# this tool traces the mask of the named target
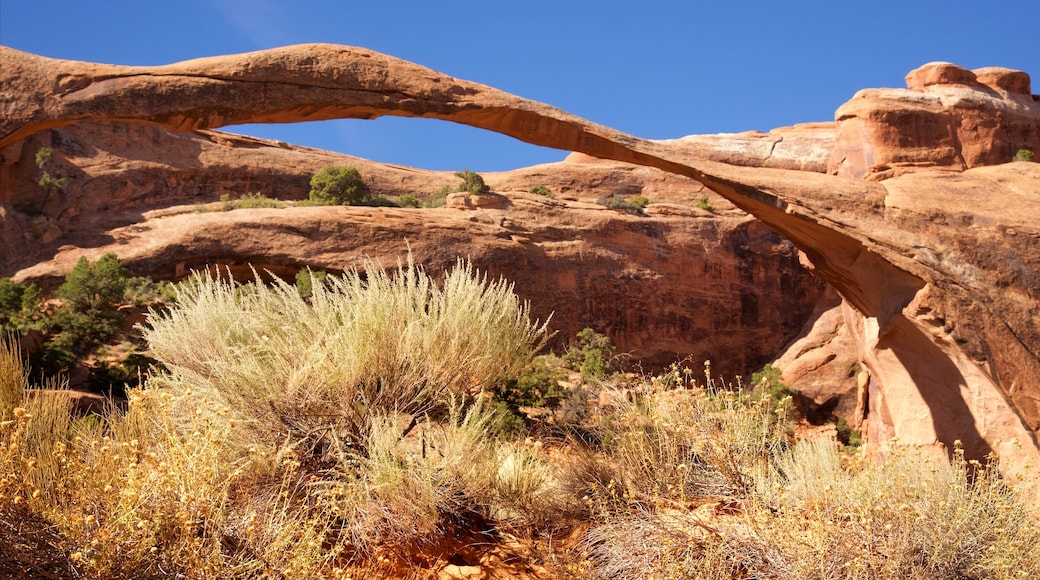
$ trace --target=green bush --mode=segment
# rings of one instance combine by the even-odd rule
[[[462,180],[457,187],[457,191],[462,192],[467,192],[473,194],[488,192],[490,189],[485,183],[481,175],[467,169],[460,172],[454,174]]]
[[[540,195],[551,198],[554,197],[552,192],[546,185],[539,184],[531,188],[530,192],[534,194]]]
[[[173,283],[164,280],[156,282],[147,277],[132,277],[127,279],[123,300],[138,306],[146,304],[159,303],[169,304],[176,301],[176,290]]]
[[[759,371],[752,374],[751,385],[754,392],[758,394],[759,398],[766,400],[772,405],[790,414],[794,407],[793,400],[797,393],[783,383],[781,369],[768,363]]]
[[[568,367],[579,372],[585,381],[601,380],[609,377],[617,373],[617,369],[613,361],[614,346],[606,335],[597,332],[591,328],[585,328],[576,335],[576,342],[568,349],[563,358]]]
[[[514,377],[506,377],[495,384],[492,388],[493,395],[515,413],[522,407],[542,407],[555,409],[568,394],[559,384],[565,377],[563,372],[558,368],[549,365],[543,357],[537,357],[526,366]]]
[[[374,196],[352,205],[357,205],[369,207],[400,207],[398,202],[389,198],[381,196]]]
[[[62,329],[65,343],[69,347],[89,348],[111,337],[116,331],[121,321],[117,308],[126,293],[127,283],[126,273],[115,254],[107,253],[92,264],[84,256],[79,260],[57,291],[57,295],[65,303],[55,319]]]
[[[0,278],[0,332],[13,332],[27,329],[32,327],[36,321],[42,295],[38,287],[34,283],[27,286],[19,284],[8,278]]]
[[[839,418],[836,424],[836,429],[838,440],[843,446],[844,450],[852,452],[858,451],[862,444],[862,437],[860,431],[851,427],[844,418]]]
[[[313,289],[315,285],[324,284],[329,274],[324,271],[313,271],[308,268],[297,271],[295,279],[295,285],[297,290],[301,297],[306,298],[310,298],[313,293]]]
[[[421,207],[421,203],[419,199],[414,195],[410,194],[404,194],[399,197],[397,201],[397,205],[403,208],[417,208]]]
[[[709,199],[707,195],[700,197],[696,205],[696,208],[711,212],[715,210],[714,209],[711,204]]]
[[[1019,149],[1012,161],[1019,161],[1030,162],[1034,160],[1034,155],[1032,151],[1028,149]]]
[[[342,167],[328,166],[313,176],[310,182],[311,189],[309,195],[310,200],[323,205],[357,205],[364,201],[367,197],[365,185],[359,171],[352,167]]]
[[[649,203],[649,199],[644,196],[635,196],[629,200],[631,204],[635,206],[640,209],[645,209]]]

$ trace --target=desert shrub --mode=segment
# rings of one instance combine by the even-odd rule
[[[964,460],[962,453],[954,452],[952,460],[903,447],[884,460],[847,469],[833,440],[818,438],[799,443],[774,465],[778,482],[764,504],[777,512],[744,546],[754,555],[749,561],[759,571],[780,564],[779,570],[794,578],[817,574],[824,577],[932,578],[1035,577],[1040,570],[1040,548],[1032,537],[1040,530],[1037,509],[1028,507],[1028,499],[991,468]]]
[[[649,501],[668,500],[687,501],[706,496],[750,497],[765,474],[770,460],[786,447],[787,417],[776,413],[767,405],[743,393],[696,388],[688,391],[650,391],[631,403],[617,396],[608,431],[606,450],[617,466],[616,492],[629,500]]]
[[[172,303],[176,300],[176,290],[173,283],[164,280],[154,281],[146,277],[131,277],[127,279],[123,300],[138,306],[146,304],[161,303],[167,304]]]
[[[583,380],[588,381],[601,380],[609,377],[616,373],[618,369],[613,361],[614,346],[606,335],[597,332],[590,328],[585,328],[576,335],[575,343],[570,346],[562,358],[571,370],[580,372]]]
[[[646,208],[649,203],[649,199],[644,196],[634,196],[628,201],[633,205],[642,210]]]
[[[1013,161],[1017,161],[1030,162],[1034,160],[1034,155],[1032,151],[1028,149],[1019,149],[1013,159]]]
[[[796,395],[795,391],[784,384],[782,378],[782,370],[771,364],[767,364],[759,371],[752,374],[751,381],[752,388],[762,396],[771,399],[775,402],[779,403]]]
[[[506,408],[514,414],[518,413],[520,407],[541,407],[555,409],[567,396],[566,390],[559,385],[560,381],[566,378],[562,370],[547,363],[545,357],[537,357],[512,377],[504,377],[493,385],[491,391],[495,398],[505,404]]]
[[[287,207],[286,203],[276,199],[270,198],[259,192],[254,192],[240,196],[238,199],[232,199],[230,194],[222,194],[220,198],[221,203],[220,207],[220,211],[230,211],[238,209],[246,209],[273,208],[278,209]],[[205,205],[201,209],[196,207],[196,211],[205,211]]]
[[[485,183],[482,176],[468,169],[458,172],[454,175],[462,180],[458,185],[456,191],[474,194],[487,192],[491,189]]]
[[[554,197],[552,191],[546,186],[542,184],[534,185],[530,190],[531,193],[551,198]]]
[[[308,268],[298,271],[295,277],[295,287],[302,298],[309,298],[313,295],[313,286],[324,284],[328,276],[328,272],[322,271],[313,271]]]
[[[597,200],[597,204],[610,208],[638,215],[642,213],[643,207],[628,200],[623,195],[613,194],[615,195],[601,197]]]
[[[309,199],[317,203],[325,205],[358,205],[367,198],[364,181],[356,168],[350,167],[338,167],[330,166],[323,169],[312,177],[310,183],[311,189],[309,195]]]
[[[418,208],[422,205],[419,199],[415,195],[409,194],[402,194],[397,201],[397,205],[404,208]]]
[[[706,195],[699,198],[696,204],[696,208],[711,212],[715,210],[714,209],[710,202],[709,198]]]
[[[430,195],[423,204],[423,207],[432,208],[443,207],[449,194],[459,191],[458,187],[447,185],[430,194]]]
[[[490,282],[465,263],[456,264],[439,287],[421,268],[408,264],[390,274],[370,262],[364,275],[356,271],[327,278],[324,284],[313,285],[309,304],[295,287],[278,281],[272,286],[234,284],[201,274],[178,296],[178,305],[166,314],[155,313],[145,335],[154,354],[171,372],[155,378],[173,389],[192,389],[196,396],[220,402],[238,413],[259,439],[276,445],[287,431],[305,439],[319,456],[340,443],[358,444],[374,413],[395,411],[419,418],[444,412],[448,395],[465,396],[489,387],[496,377],[513,374],[526,363],[545,338],[546,328],[529,320],[527,306],[512,293],[512,286],[504,281]]]
[[[354,205],[358,205],[370,207],[400,207],[399,202],[393,199],[382,196],[373,196]]]
[[[640,405],[622,403],[608,415],[602,445],[609,461],[582,471],[594,522],[585,537],[595,578],[689,577],[838,578],[995,578],[1034,577],[1040,569],[1040,549],[1033,540],[1040,524],[1032,479],[1013,484],[982,463],[966,461],[957,449],[952,459],[917,448],[899,448],[891,455],[872,463],[842,454],[833,438],[817,438],[790,445],[785,424],[766,401],[742,392],[693,390],[649,391]],[[714,505],[713,516],[683,506]]]

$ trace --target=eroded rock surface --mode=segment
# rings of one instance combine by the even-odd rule
[[[837,132],[827,171],[840,176],[880,180],[925,168],[948,168],[957,170],[1009,162],[1021,148],[1040,155],[1040,103],[1030,92],[1030,76],[1022,71],[993,67],[971,71],[949,63],[930,63],[912,71],[906,77],[908,89],[864,89],[836,111]]]
[[[1032,314],[1038,305],[1036,275],[1040,268],[1040,232],[1033,217],[1040,214],[1040,169],[1034,164],[984,165],[1009,159],[1017,147],[1037,149],[1037,99],[1029,94],[1021,74],[986,70],[971,77],[953,69],[918,73],[910,84],[925,91],[876,90],[862,93],[840,109],[829,175],[765,167],[740,167],[709,160],[694,147],[639,139],[540,104],[362,49],[324,45],[305,45],[248,54],[197,60],[163,67],[117,67],[55,61],[4,49],[6,84],[0,103],[0,146],[13,146],[35,132],[84,120],[135,121],[186,131],[247,122],[280,122],[387,115],[435,117],[495,131],[532,143],[667,171],[696,180],[781,233],[804,253],[817,275],[835,288],[855,314],[845,321],[867,375],[864,381],[869,439],[881,447],[891,433],[906,443],[963,442],[968,456],[978,457],[997,449],[1020,465],[1039,456],[1034,432],[1040,424],[1037,378],[1040,374],[1040,322]],[[884,179],[883,184],[850,178]]]
[[[41,218],[59,230],[52,240],[45,232],[23,231],[19,251],[2,255],[15,277],[54,288],[80,257],[115,252],[132,274],[175,279],[213,263],[233,268],[243,279],[251,278],[250,265],[291,279],[301,267],[337,270],[361,266],[368,257],[393,266],[410,248],[417,260],[436,271],[452,265],[458,256],[469,257],[480,268],[515,281],[517,293],[532,302],[534,314],[543,319],[551,315],[561,343],[587,325],[609,334],[621,350],[652,369],[688,356],[716,361],[717,370],[731,376],[761,367],[797,332],[812,312],[824,286],[799,265],[793,246],[694,180],[655,169],[588,157],[505,172],[482,174],[494,193],[450,196],[444,209],[411,209],[348,207],[218,211],[221,195],[236,199],[253,191],[284,200],[306,199],[311,175],[327,165],[355,165],[374,194],[430,193],[460,181],[453,174],[386,165],[339,154],[210,131],[180,133],[144,124],[86,122],[38,132],[22,142],[22,162],[8,167],[17,176],[7,194],[14,207],[27,207],[41,199],[32,154],[44,146],[52,149],[57,169],[70,178],[64,190],[48,191]],[[646,194],[655,201],[642,217],[608,209],[594,203],[598,196]],[[552,199],[528,193],[536,185],[547,185],[557,198]],[[711,195],[713,213],[692,207],[703,195]]]

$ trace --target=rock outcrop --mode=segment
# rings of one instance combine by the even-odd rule
[[[54,288],[82,255],[95,258],[114,251],[132,274],[174,280],[213,263],[229,267],[248,280],[251,266],[291,279],[300,268],[340,270],[361,265],[369,257],[393,266],[410,249],[417,260],[435,272],[453,264],[458,256],[470,257],[478,268],[508,277],[542,320],[552,314],[559,345],[587,325],[609,334],[619,349],[651,370],[687,356],[715,361],[717,371],[731,377],[761,367],[798,332],[818,302],[824,286],[799,265],[794,247],[692,179],[654,169],[588,157],[483,176],[495,193],[450,196],[446,208],[407,209],[354,207],[219,211],[222,195],[234,199],[255,191],[284,200],[307,198],[309,176],[328,165],[357,166],[370,190],[381,195],[428,194],[459,181],[453,174],[385,165],[358,158],[270,141],[207,131],[182,133],[144,124],[85,122],[40,132],[22,141],[22,161],[7,167],[15,177],[12,187],[0,187],[14,207],[27,208],[41,199],[33,152],[51,147],[55,170],[68,177],[67,187],[49,192],[43,208],[32,219],[43,220],[58,231],[52,240],[45,231],[24,231],[17,252],[3,253],[4,274]],[[647,194],[655,201],[641,217],[594,204],[598,196]],[[549,186],[556,200],[526,192],[537,184]],[[692,207],[704,195],[711,195],[713,212]]]
[[[834,287],[854,313],[845,320],[864,368],[868,435],[881,448],[892,434],[906,443],[963,442],[967,456],[978,457],[996,449],[1018,466],[1040,457],[1034,432],[1040,424],[1040,322],[1033,315],[1039,303],[1040,231],[1032,216],[1040,215],[1040,165],[1020,163],[988,167],[979,165],[1009,158],[1000,134],[1028,140],[1037,135],[1037,98],[1022,93],[1022,75],[985,71],[974,75],[996,85],[968,85],[967,75],[941,73],[925,92],[864,92],[840,110],[830,175],[782,169],[732,166],[698,157],[696,151],[673,143],[641,140],[553,108],[362,49],[324,45],[306,45],[240,55],[196,60],[163,67],[118,67],[56,61],[3,49],[5,88],[0,103],[0,147],[12,146],[36,132],[85,120],[134,121],[185,131],[246,122],[280,122],[387,115],[441,118],[503,133],[528,142],[659,169],[694,179],[775,229],[802,250],[817,275]],[[861,170],[876,180],[899,168],[924,169],[879,183],[848,178]],[[902,98],[903,109],[887,106]]]
[[[880,180],[925,168],[948,168],[957,170],[1004,163],[1012,160],[1018,150],[1027,149],[1040,154],[1040,103],[1030,94],[1030,77],[1022,71],[993,67],[972,71],[947,63],[931,63],[912,71],[906,76],[907,89],[864,89],[836,111],[837,132],[828,167],[830,173],[842,176]]]

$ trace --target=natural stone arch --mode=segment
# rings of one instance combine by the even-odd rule
[[[290,122],[389,115],[436,118],[502,133],[526,142],[659,169],[694,178],[780,232],[806,254],[819,276],[833,285],[862,318],[860,330],[861,359],[881,392],[900,381],[916,386],[933,418],[951,404],[957,416],[975,420],[948,425],[933,420],[937,440],[964,439],[970,453],[979,457],[1001,440],[1016,438],[1027,446],[1020,456],[1038,457],[1034,432],[1040,424],[1039,388],[1029,382],[1040,376],[1035,323],[1009,327],[998,308],[991,308],[982,291],[960,283],[957,272],[910,254],[909,249],[929,246],[929,238],[908,229],[885,211],[891,188],[885,185],[797,171],[738,167],[694,158],[673,143],[644,140],[587,121],[564,111],[360,48],[313,44],[151,67],[125,67],[52,60],[2,47],[5,81],[0,101],[0,149],[41,130],[85,120],[143,122],[183,131],[245,123]],[[991,370],[981,369],[953,338],[933,332],[938,311],[941,323],[964,322],[967,328],[980,330],[982,345],[998,345]],[[970,393],[970,401],[958,392],[939,394],[921,380],[958,381],[957,388]],[[948,369],[939,376],[921,376],[921,356],[937,358],[933,367]],[[971,320],[957,315],[964,304],[971,306]],[[999,269],[999,262],[986,262],[985,267]],[[950,237],[963,236],[953,228]]]

